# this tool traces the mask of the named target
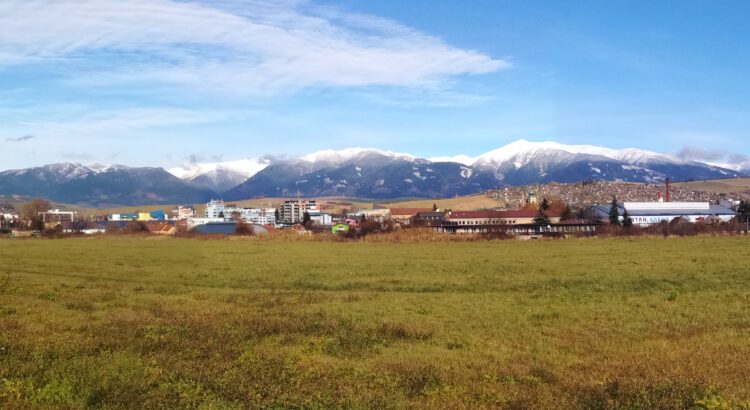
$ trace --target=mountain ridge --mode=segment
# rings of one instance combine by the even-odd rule
[[[0,195],[16,194],[45,197],[62,202],[96,205],[105,204],[136,205],[142,203],[194,203],[217,197],[233,200],[264,196],[274,197],[295,196],[342,196],[384,199],[404,197],[448,197],[473,193],[498,187],[553,182],[565,183],[587,180],[639,182],[660,182],[667,178],[678,181],[742,177],[745,173],[711,164],[635,148],[615,149],[590,145],[564,145],[552,141],[536,142],[520,140],[475,157],[470,156],[423,158],[408,154],[371,148],[351,148],[343,150],[323,150],[298,157],[269,157],[210,163],[192,163],[167,170],[160,167],[129,167],[122,165],[84,165],[76,163],[61,163],[38,167],[0,172]]]

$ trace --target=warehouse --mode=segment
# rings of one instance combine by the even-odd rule
[[[619,205],[618,210],[621,222],[626,209],[635,226],[645,227],[667,221],[671,221],[678,217],[694,223],[708,221],[730,222],[735,216],[735,212],[727,207],[706,202],[626,202]],[[590,217],[608,223],[611,205],[607,204],[593,205],[587,212]]]

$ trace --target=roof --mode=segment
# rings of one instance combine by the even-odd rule
[[[492,210],[487,210],[483,211],[450,211],[447,216],[450,218],[460,218],[469,219],[473,218],[478,219],[501,218],[533,218],[538,215],[538,211],[532,210],[504,210],[500,211]],[[544,213],[548,217],[559,217],[559,215],[548,210]]]
[[[431,212],[434,210],[431,208],[390,208],[390,212],[392,216],[412,216],[418,213],[423,212]]]
[[[696,208],[691,208],[684,205],[687,203],[677,203],[679,206],[672,207],[661,205],[670,203],[652,203],[660,205],[648,208],[644,203],[640,203],[634,208],[627,207],[629,216],[661,216],[665,215],[670,216],[697,215],[705,216],[718,215],[735,215],[735,211],[723,206],[714,204],[710,204],[706,207],[702,205],[704,203],[696,203]],[[597,204],[590,208],[601,214],[608,215],[611,208],[610,204]],[[619,204],[618,209],[619,214],[622,216],[626,208]]]
[[[150,233],[166,233],[170,232],[173,228],[173,225],[171,224],[160,222],[149,222],[151,223],[146,223],[146,226]]]
[[[445,214],[445,212],[435,212],[432,211],[428,212],[420,212],[414,216],[423,217],[443,217]]]
[[[557,226],[576,226],[580,225],[584,226],[589,225],[599,225],[603,222],[599,221],[592,221],[584,219],[572,219],[568,220],[563,220],[558,223],[552,225]]]

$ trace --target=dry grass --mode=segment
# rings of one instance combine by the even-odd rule
[[[730,237],[591,239],[556,241],[402,242],[322,242],[316,241],[159,239],[122,236],[57,240],[0,240],[0,258],[6,262],[0,272],[0,408],[587,408],[591,409],[686,408],[750,408],[750,261],[746,238]]]
[[[502,206],[505,204],[501,201],[494,200],[482,194],[470,195],[444,199],[425,199],[394,202],[384,202],[379,205],[391,208],[430,208],[435,204],[441,209],[464,210],[489,209]]]
[[[687,189],[695,191],[701,191],[715,193],[722,193],[743,192],[750,191],[750,178],[737,178],[733,179],[710,180],[704,181],[696,181],[677,183],[674,185]]]

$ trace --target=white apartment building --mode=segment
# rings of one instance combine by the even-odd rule
[[[317,204],[314,200],[288,200],[281,204],[279,211],[280,220],[279,223],[288,224],[297,224],[302,222],[305,212],[309,214],[311,219],[321,216],[321,212]]]
[[[205,218],[216,218],[229,217],[225,213],[225,205],[223,200],[212,200],[206,204]]]

